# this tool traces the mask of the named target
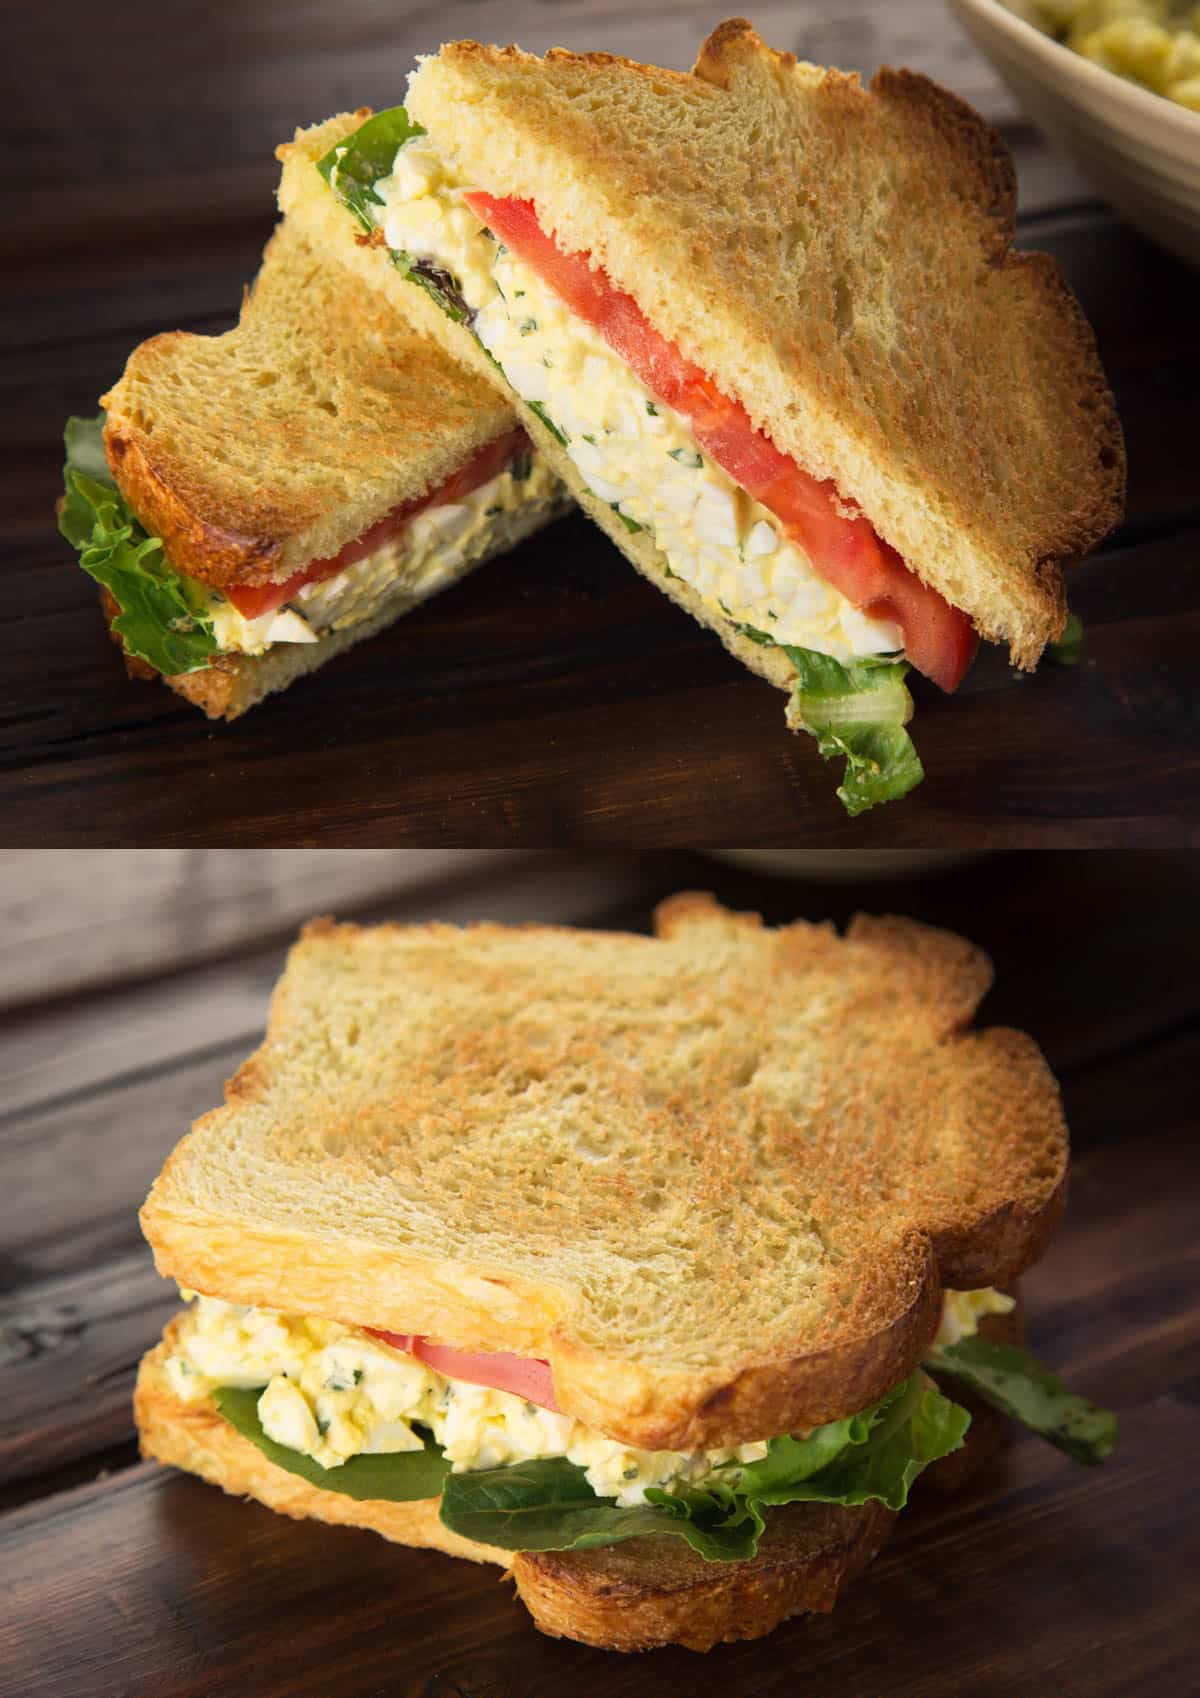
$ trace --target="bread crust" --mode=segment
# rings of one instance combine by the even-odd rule
[[[819,69],[768,48],[742,18],[714,30],[689,77],[604,54],[549,53],[541,60],[518,50],[452,42],[420,66],[410,86],[409,108],[466,178],[492,193],[533,199],[543,223],[569,251],[586,251],[672,341],[747,409],[754,424],[816,477],[829,478],[921,578],[969,615],[983,637],[1008,643],[1015,665],[1031,668],[1067,618],[1062,569],[1100,540],[1121,517],[1125,462],[1119,422],[1090,328],[1052,259],[1014,250],[1015,176],[1006,145],[968,105],[916,72],[883,68],[865,91],[856,76]],[[467,335],[449,325],[442,337],[463,358]]]
[[[538,927],[306,928],[274,999],[266,1042],[227,1086],[227,1106],[203,1118],[168,1160],[141,1214],[160,1271],[188,1287],[237,1301],[549,1360],[559,1406],[591,1428],[637,1448],[689,1450],[733,1444],[821,1424],[864,1407],[909,1373],[933,1337],[943,1287],[1006,1286],[1042,1250],[1062,1206],[1068,1149],[1056,1087],[1035,1045],[1020,1033],[966,1030],[991,975],[987,960],[963,940],[905,921],[858,918],[842,940],[828,928],[799,925],[765,933],[757,916],[733,915],[696,893],[662,905],[656,941]],[[614,1072],[613,1044],[682,993],[680,1043],[746,1001],[760,1030],[765,986],[786,1011],[796,1005],[848,997],[839,1018],[789,1027],[783,1050],[818,1083],[783,1113],[774,1095],[746,1094],[733,1027],[698,1072],[691,1062],[680,1110],[647,1108],[645,1095],[674,1063],[674,1037]],[[578,1082],[636,1142],[612,1178],[549,1134],[554,1103],[538,1110],[537,1166],[492,1172],[470,1139],[495,1114],[498,1141],[537,1072]],[[288,1067],[332,981],[405,985],[401,1018],[372,1006],[368,1025],[393,1059],[371,1050],[369,1092],[305,1073],[302,1100]],[[674,1164],[680,1213],[659,1214],[693,1236],[661,1276],[625,1245],[618,1216],[649,1204],[661,1163]],[[567,1028],[561,1052],[523,1044],[519,1017],[498,994],[552,996],[554,984],[589,1008],[589,1036],[578,1060]],[[792,1310],[798,1274],[786,1274],[761,1324],[745,1327],[764,1271],[753,1246],[774,1218],[778,1259],[801,1245],[819,1305]],[[701,1326],[698,1314],[666,1315],[694,1281],[739,1293],[684,1363],[680,1328]],[[434,1049],[405,1052],[409,1002],[427,970]],[[603,1317],[641,1301],[654,1326],[628,1343]],[[931,1092],[954,1137],[939,1155],[934,1121],[911,1106]],[[614,979],[637,972],[632,1000],[601,1016]],[[410,1158],[392,1106],[401,1090],[419,1154]],[[406,1199],[409,1159],[420,1160],[419,1222]],[[586,1278],[615,1293],[599,1312],[580,1286]],[[715,1207],[721,1238],[698,1234],[694,1222]],[[567,1179],[550,1189],[541,1176],[554,1157]],[[789,1201],[799,1173],[816,1196]],[[287,1188],[286,1209],[267,1199],[275,1183]],[[769,1044],[755,1065],[773,1068]],[[611,1265],[601,1244],[615,1232]]]
[[[704,1653],[719,1643],[761,1637],[796,1615],[831,1612],[843,1589],[867,1567],[889,1537],[896,1516],[874,1500],[858,1508],[800,1503],[769,1511],[756,1556],[743,1563],[710,1564],[677,1539],[643,1540],[578,1552],[521,1553],[513,1558],[513,1573],[519,1594],[542,1633],[616,1651],[637,1652],[675,1644]]]
[[[844,1587],[865,1568],[887,1539],[896,1516],[876,1501],[857,1508],[802,1503],[770,1511],[757,1556],[739,1564],[708,1564],[678,1539],[667,1536],[577,1552],[510,1553],[460,1538],[440,1523],[437,1499],[401,1504],[353,1499],[315,1487],[273,1464],[222,1419],[212,1402],[182,1403],[162,1371],[181,1322],[177,1316],[139,1367],[134,1407],[143,1456],[190,1471],[233,1495],[251,1497],[282,1514],[366,1528],[398,1544],[428,1548],[506,1568],[537,1627],[546,1634],[618,1651],[640,1651],[673,1643],[704,1652],[720,1642],[760,1637],[796,1614],[830,1612]],[[999,1449],[1007,1437],[1008,1423],[994,1411],[973,1401],[973,1420],[963,1447],[925,1470],[918,1486],[955,1491]],[[980,1329],[1011,1334],[1009,1317],[986,1317]],[[956,1401],[970,1401],[952,1388]]]

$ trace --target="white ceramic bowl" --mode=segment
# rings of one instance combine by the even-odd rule
[[[1025,112],[1136,229],[1193,265],[1200,268],[1200,115],[1100,67],[1045,34],[1029,20],[1033,10],[1030,0],[950,0],[951,6],[976,45],[1003,78]]]

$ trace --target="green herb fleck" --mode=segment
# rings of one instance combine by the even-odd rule
[[[536,401],[527,402],[529,408],[561,445],[567,446],[569,438],[550,417],[543,404]]]

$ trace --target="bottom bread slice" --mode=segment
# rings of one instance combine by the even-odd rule
[[[222,1418],[212,1401],[183,1402],[172,1390],[163,1367],[174,1346],[177,1318],[140,1366],[133,1405],[143,1456],[186,1470],[235,1495],[247,1496],[282,1514],[371,1529],[392,1541],[507,1568],[538,1629],[551,1636],[570,1638],[601,1648],[631,1652],[675,1644],[703,1652],[724,1641],[759,1637],[794,1615],[830,1612],[845,1585],[865,1568],[885,1542],[896,1516],[876,1501],[856,1508],[804,1503],[770,1511],[756,1557],[741,1563],[710,1564],[675,1536],[640,1538],[593,1550],[513,1553],[464,1539],[441,1524],[437,1499],[403,1502],[360,1500],[315,1486],[275,1465]],[[1003,1443],[1008,1424],[988,1410],[993,1419],[973,1420],[964,1448],[927,1470],[923,1480],[954,1490]]]

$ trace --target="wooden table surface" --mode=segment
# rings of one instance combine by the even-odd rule
[[[1072,598],[1091,635],[1087,664],[1019,680],[991,649],[952,702],[919,680],[915,734],[929,777],[906,802],[848,821],[809,739],[785,731],[782,695],[753,677],[637,575],[580,516],[566,521],[234,725],[214,729],[164,689],[127,683],[97,614],[94,590],[53,528],[64,417],[91,411],[136,341],[163,328],[225,329],[272,224],[273,144],[339,107],[394,103],[413,55],[453,36],[608,48],[682,67],[727,6],[620,0],[448,0],[442,5],[262,0],[168,8],[138,0],[113,8],[65,0],[8,10],[5,49],[13,81],[5,113],[19,158],[20,203],[3,225],[4,415],[0,485],[5,507],[4,679],[0,686],[0,840],[12,845],[59,844],[760,844],[997,846],[1178,845],[1200,837],[1200,762],[1194,677],[1200,641],[1200,483],[1196,472],[1200,346],[1195,277],[1124,230],[1034,132],[937,0],[762,0],[753,17],[772,43],[867,72],[883,60],[925,68],[974,101],[1007,135],[1022,173],[1021,241],[1058,257],[1094,323],[1128,436],[1131,480],[1127,521],[1073,581]]]
[[[781,882],[696,857],[525,857],[446,864],[429,857],[265,856],[248,884],[238,861],[167,852],[126,862],[91,856],[82,872],[48,856],[0,857],[1,920],[29,975],[0,982],[0,1527],[0,1693],[5,1698],[560,1698],[639,1698],[724,1690],[734,1698],[826,1697],[1184,1698],[1200,1687],[1200,1476],[1196,1468],[1200,1333],[1196,1077],[1200,1076],[1200,942],[1194,862],[1186,855],[1000,856],[917,882],[840,886]],[[1076,1151],[1070,1210],[1050,1254],[1026,1279],[1033,1346],[1078,1389],[1119,1409],[1123,1443],[1105,1468],[1086,1471],[1040,1441],[1024,1436],[963,1495],[907,1510],[892,1544],[828,1617],[792,1622],[764,1641],[721,1648],[702,1661],[677,1649],[627,1659],[541,1638],[496,1572],[390,1546],[369,1534],[294,1523],[136,1458],[128,1406],[135,1364],[175,1305],[138,1234],[135,1209],[167,1151],[254,1043],[288,930],[325,895],[347,916],[548,918],[644,928],[653,902],[674,887],[699,885],[779,921],[802,915],[843,921],[857,907],[908,913],[963,930],[991,951],[999,974],[982,1016],[1031,1030],[1061,1077]],[[220,926],[186,951],[204,908],[220,907]]]

